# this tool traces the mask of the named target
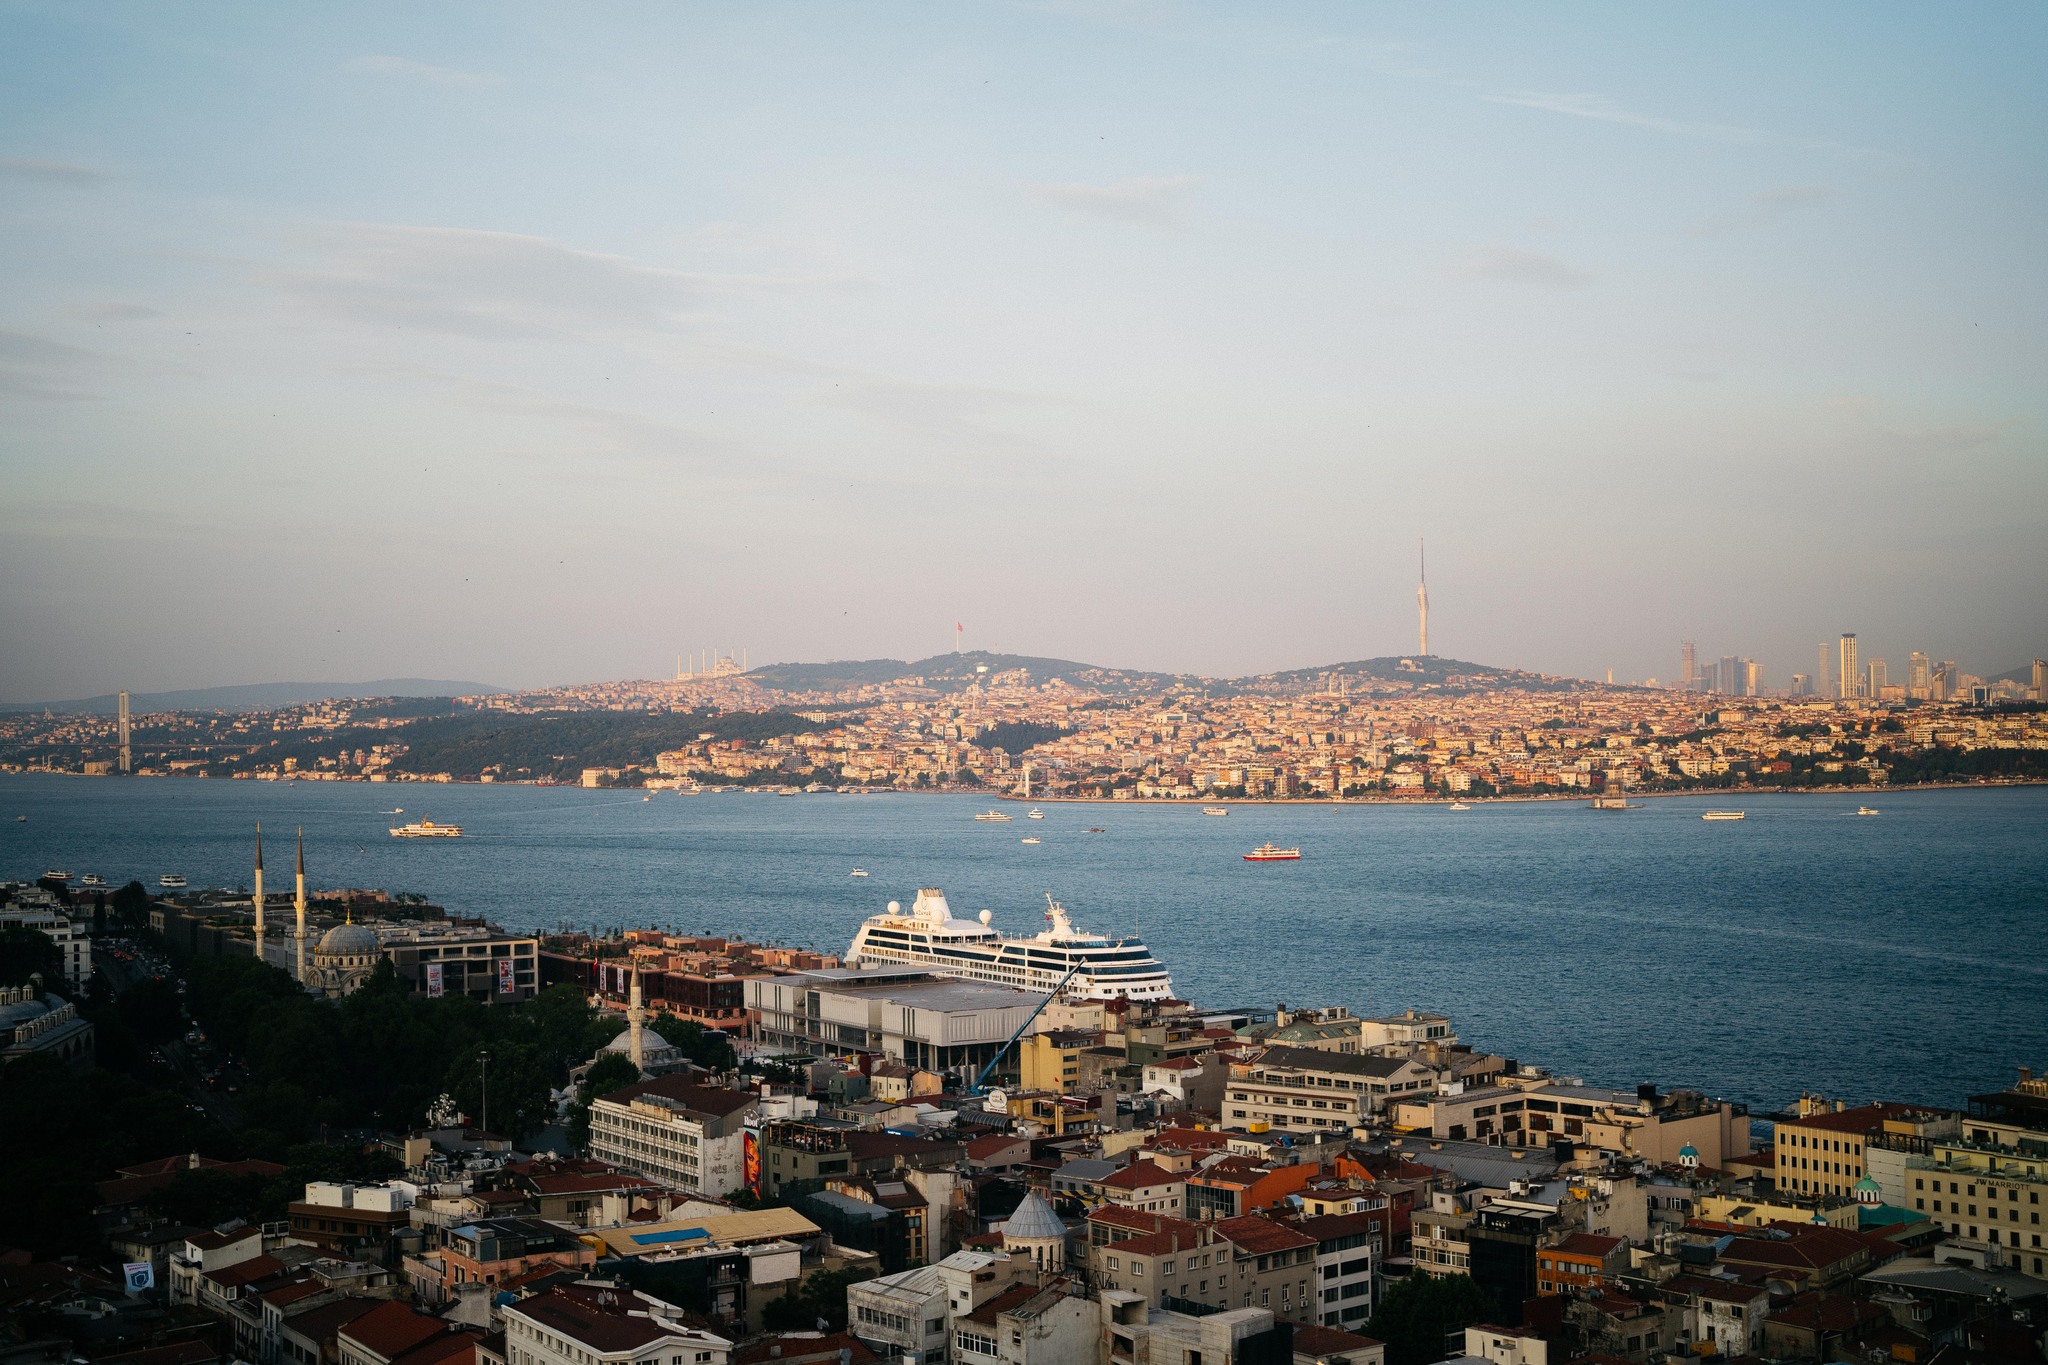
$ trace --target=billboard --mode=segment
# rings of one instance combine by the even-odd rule
[[[443,965],[438,962],[429,962],[425,968],[426,992],[430,998],[441,998],[444,993],[444,982]]]
[[[497,966],[498,988],[500,994],[511,995],[516,992],[515,962],[509,957],[498,959]]]
[[[136,1295],[154,1288],[154,1278],[153,1263],[146,1262],[124,1263],[123,1270],[125,1286],[128,1293]]]
[[[744,1187],[757,1198],[761,1195],[762,1168],[759,1130],[749,1126],[743,1130],[742,1173]]]

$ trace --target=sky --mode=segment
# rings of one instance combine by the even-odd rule
[[[2048,652],[2048,82],[2048,10],[2038,5],[1212,5],[1161,3],[160,5],[0,2],[0,699],[25,700],[274,680],[427,676],[521,686],[665,673],[683,652],[745,646],[750,662],[923,655],[968,646],[1227,676],[1414,651],[1418,542],[1426,537],[1435,654],[1617,681],[1676,677],[1680,644],[1758,659],[1775,687],[1845,630],[1899,673],[1913,648],[1988,674]]]

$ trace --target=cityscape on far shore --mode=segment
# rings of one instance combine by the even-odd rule
[[[705,789],[977,791],[1036,800],[1394,800],[1646,794],[1720,789],[1797,790],[2042,780],[2048,772],[2048,661],[1988,679],[1915,651],[1895,681],[1885,659],[1859,659],[1856,635],[1844,634],[1786,688],[1770,690],[1754,661],[1730,655],[1710,664],[1685,640],[1676,684],[1626,685],[1536,674],[1417,654],[1230,680],[1132,672],[1058,660],[963,651],[919,661],[746,667],[739,653],[707,651],[669,678],[437,698],[333,697],[268,710],[136,712],[123,691],[111,715],[80,711],[0,714],[0,771],[310,780],[530,783],[700,791]]]

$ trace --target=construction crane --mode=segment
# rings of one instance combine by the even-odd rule
[[[1087,964],[1086,959],[1075,963],[1061,979],[1052,990],[1028,1015],[976,1077],[969,1093],[976,1096],[982,1093],[986,1079],[1048,1004],[1058,997],[1077,973]]]

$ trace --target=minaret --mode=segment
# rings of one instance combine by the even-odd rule
[[[1426,543],[1419,538],[1419,555],[1421,575],[1418,587],[1418,602],[1420,629],[1419,650],[1421,657],[1427,658],[1430,654],[1428,627],[1428,603],[1426,587]]]
[[[295,914],[295,968],[297,978],[303,982],[305,975],[305,950],[307,902],[306,898],[303,850],[303,828],[299,827],[298,832],[294,904]]]
[[[644,1072],[644,1028],[646,1013],[643,1002],[639,967],[636,959],[633,966],[630,982],[627,1015],[629,1026],[629,1057],[636,1069]]]
[[[256,954],[258,961],[264,961],[265,928],[265,913],[264,872],[261,838],[261,826],[258,820],[256,828],[255,858],[253,876],[254,889],[252,899],[255,917]]]

